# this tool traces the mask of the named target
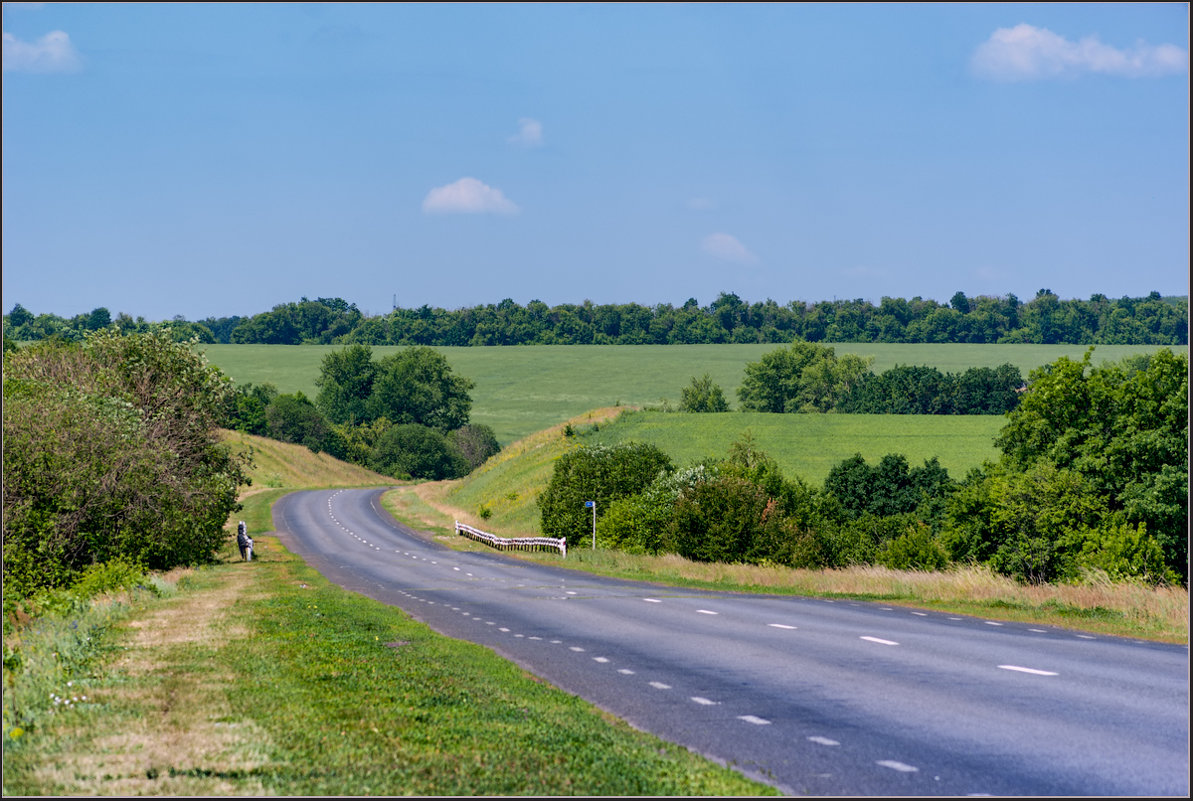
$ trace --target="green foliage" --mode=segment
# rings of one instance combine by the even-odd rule
[[[273,384],[267,383],[257,386],[248,383],[236,386],[228,402],[227,426],[235,430],[263,437],[268,434],[268,422],[266,414],[267,407],[278,395],[277,389]]]
[[[273,398],[265,410],[267,433],[270,438],[285,442],[304,445],[315,453],[326,452],[337,458],[343,458],[347,451],[347,444],[337,431],[302,392],[291,395],[279,395]]]
[[[437,429],[444,434],[468,424],[472,400],[467,392],[474,387],[470,380],[454,374],[444,355],[427,347],[413,347],[383,359],[378,363],[367,405],[369,419],[384,417],[396,423],[415,423]]]
[[[469,473],[483,464],[490,458],[500,452],[500,446],[492,429],[486,425],[471,423],[448,433],[448,443],[459,452],[468,466]]]
[[[693,377],[689,386],[681,389],[681,409],[686,412],[695,413],[716,413],[728,411],[728,404],[719,385],[715,384],[709,374],[705,373],[699,378]]]
[[[1173,583],[1179,578],[1165,563],[1164,551],[1159,541],[1148,535],[1145,524],[1117,524],[1111,523],[1088,533],[1077,558],[1077,564],[1080,570],[1097,570],[1106,574],[1111,580],[1118,581],[1133,579],[1154,583]]]
[[[1091,365],[1092,347],[1080,363],[1065,358],[1032,372],[1029,388],[996,441],[1008,463],[1024,468],[1045,460],[1080,474],[1107,500],[1109,511],[1123,511],[1128,522],[1143,523],[1161,545],[1168,567],[1187,581],[1188,539],[1187,485],[1188,441],[1188,359],[1163,349],[1145,358],[1097,366]]]
[[[822,342],[959,343],[1023,343],[1188,344],[1187,298],[1162,298],[1155,292],[1145,298],[1108,299],[1098,294],[1087,300],[1061,300],[1049,291],[1024,304],[1012,294],[1001,297],[954,295],[948,306],[925,298],[882,298],[879,305],[860,299],[779,304],[773,300],[747,303],[736,295],[723,293],[705,308],[693,299],[677,307],[670,304],[563,304],[551,307],[535,299],[523,307],[512,300],[455,310],[438,308],[396,309],[385,315],[367,318],[340,298],[277,305],[272,311],[248,317],[203,320],[221,342],[294,344],[316,342],[378,345],[467,346],[534,344],[630,345]],[[87,321],[56,320],[60,326],[83,326]],[[21,326],[21,330],[37,330],[40,317]]]
[[[888,516],[913,512],[929,500],[946,497],[954,485],[947,473],[935,457],[926,461],[922,467],[910,468],[905,457],[899,454],[887,454],[875,467],[870,467],[860,453],[855,455],[831,470],[824,483],[825,492],[837,500],[847,518],[856,519],[864,514]]]
[[[948,501],[945,528],[942,538],[953,559],[986,562],[997,571],[1034,584],[1075,577],[1077,569],[1076,557],[1081,552],[1089,531],[1101,527],[1107,519],[1108,511],[1105,500],[1091,483],[1077,472],[1057,467],[1049,461],[1040,461],[1022,472],[1007,464],[989,465],[986,471],[974,471]]]
[[[72,591],[83,597],[88,598],[112,591],[133,589],[138,586],[151,586],[144,568],[140,565],[123,558],[116,558],[107,562],[92,565],[84,569],[72,586]]]
[[[364,345],[351,345],[342,350],[329,353],[323,357],[320,376],[316,381],[319,391],[315,404],[333,423],[350,425],[371,420],[367,407],[377,369],[372,359],[371,349]]]
[[[774,500],[768,496],[763,488],[747,479],[732,475],[719,475],[690,487],[677,499],[669,524],[669,536],[678,554],[695,561],[758,563],[763,560],[785,561],[784,545],[788,532]]]
[[[280,304],[271,310],[242,321],[230,332],[229,340],[233,343],[295,344],[310,343],[331,343],[338,337],[345,336],[361,323],[363,316],[354,304],[350,304],[339,298],[321,298],[311,301],[304,297],[297,303]]]
[[[379,437],[373,451],[370,467],[380,473],[397,477],[407,476],[435,480],[458,478],[469,473],[468,464],[462,455],[450,445],[446,437],[438,431],[419,424],[410,423],[395,425],[389,428]]]
[[[110,328],[89,335],[81,346],[51,341],[24,348],[4,361],[4,578],[6,591],[22,596],[42,587],[64,586],[91,564],[122,558],[155,570],[210,560],[224,539],[223,524],[236,505],[237,486],[244,480],[241,464],[215,439],[215,429],[225,418],[230,390],[226,380],[187,344],[174,343],[165,332],[123,336]]]
[[[849,354],[837,358],[833,348],[806,342],[795,342],[789,348],[775,350],[763,355],[760,361],[746,364],[743,384],[737,389],[742,410],[775,413],[829,411],[836,407],[868,373],[872,359]]]
[[[575,539],[582,532],[591,528],[591,511],[584,506],[586,501],[596,501],[598,519],[603,515],[611,501],[638,493],[661,473],[673,470],[670,459],[658,447],[634,443],[610,447],[603,446],[583,447],[566,453],[556,462],[550,483],[538,498],[541,514],[541,530],[545,535]]]
[[[878,554],[879,563],[891,569],[936,571],[945,568],[948,563],[948,557],[940,543],[934,538],[930,529],[922,523],[915,523],[896,537],[885,542]]]

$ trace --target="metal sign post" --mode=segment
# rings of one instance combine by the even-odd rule
[[[588,500],[590,501],[585,501],[585,506],[592,509],[592,547],[595,551],[596,531],[596,505],[595,501]]]

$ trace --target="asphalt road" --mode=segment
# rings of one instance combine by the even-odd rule
[[[697,591],[614,580],[484,553],[451,551],[395,522],[379,505],[380,490],[295,492],[274,507],[282,542],[335,583],[403,609],[445,635],[480,643],[566,691],[580,696],[638,727],[726,764],[793,795],[938,795],[1189,796],[1189,648],[870,603]]]

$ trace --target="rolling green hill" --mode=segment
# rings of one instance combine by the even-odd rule
[[[595,408],[619,404],[640,406],[679,401],[680,391],[692,377],[708,372],[734,407],[745,364],[782,345],[737,345],[457,347],[436,349],[445,355],[455,372],[474,381],[472,420],[492,427],[501,443],[507,444]],[[1086,346],[850,343],[833,345],[838,352],[874,357],[873,370],[880,372],[898,364],[925,364],[949,372],[962,372],[968,368],[1013,363],[1024,374],[1063,355],[1079,360]],[[273,383],[282,393],[303,392],[313,399],[323,356],[341,346],[205,345],[208,360],[239,383]],[[1132,353],[1156,351],[1159,346],[1103,346],[1095,349],[1095,362],[1119,359]],[[395,347],[374,347],[374,359],[396,351]],[[1172,349],[1187,354],[1186,346]]]

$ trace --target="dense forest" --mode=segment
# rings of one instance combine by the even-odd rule
[[[114,317],[102,307],[69,319],[46,313],[35,314],[18,304],[4,317],[4,340],[29,341],[56,336],[77,342],[89,331],[113,328],[125,334],[165,330],[179,340],[195,337],[206,343],[417,345],[432,346],[769,343],[812,342],[1110,344],[1188,345],[1188,297],[1163,297],[1156,291],[1145,297],[1111,299],[1097,293],[1088,300],[1062,300],[1049,289],[1040,289],[1032,300],[1023,303],[1014,295],[969,297],[958,291],[946,305],[933,300],[883,297],[878,305],[864,299],[778,303],[772,300],[750,303],[724,291],[707,307],[690,298],[683,306],[627,304],[562,304],[551,307],[536,299],[523,306],[508,298],[499,303],[452,310],[423,306],[416,309],[396,308],[384,315],[366,316],[355,305],[339,298],[300,299],[255,315],[151,322],[122,313]]]

